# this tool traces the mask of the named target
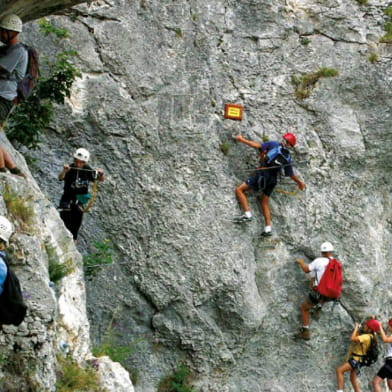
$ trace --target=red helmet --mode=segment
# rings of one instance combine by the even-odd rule
[[[371,320],[366,321],[365,325],[373,332],[375,332],[379,331],[380,327],[380,322],[375,319],[369,319]]]
[[[283,135],[282,138],[287,141],[287,143],[294,147],[296,143],[296,136],[292,133],[287,133]]]
[[[391,318],[388,322],[389,326],[391,326],[392,328],[392,320]]]

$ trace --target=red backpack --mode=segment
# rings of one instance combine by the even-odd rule
[[[342,289],[343,275],[343,270],[342,265],[339,261],[334,258],[330,258],[330,260],[316,288],[317,291],[322,295],[329,298],[339,298],[341,294]]]

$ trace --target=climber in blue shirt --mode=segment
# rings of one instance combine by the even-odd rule
[[[237,187],[235,191],[239,202],[245,213],[233,221],[237,223],[242,223],[252,221],[252,216],[247,197],[245,193],[251,189],[263,192],[261,199],[261,207],[265,222],[265,227],[262,236],[272,236],[272,226],[271,215],[269,207],[269,199],[277,183],[277,177],[282,167],[286,176],[290,177],[293,181],[297,183],[299,190],[305,189],[305,183],[301,181],[297,175],[295,175],[291,164],[292,160],[288,148],[296,145],[296,136],[291,133],[287,133],[282,136],[282,142],[271,141],[260,143],[249,140],[240,135],[235,136],[236,140],[260,151],[260,159],[261,165],[257,170],[256,174],[248,179]]]
[[[7,267],[3,259],[3,257],[6,257],[6,253],[4,251],[0,251],[0,296],[3,292],[3,289],[4,283],[6,279],[7,275]]]

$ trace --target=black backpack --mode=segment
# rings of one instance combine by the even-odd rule
[[[33,89],[36,84],[39,77],[39,54],[36,49],[25,44],[19,44],[24,47],[27,52],[28,56],[28,60],[26,72],[25,76],[20,80],[17,84],[18,101],[26,100],[30,96]]]
[[[3,292],[0,296],[0,324],[12,324],[16,326],[20,325],[26,316],[27,308],[26,304],[24,302],[19,281],[16,275],[10,267],[8,260],[3,256],[1,255],[2,260],[4,261],[7,267],[7,275],[6,279],[4,283]]]
[[[361,357],[362,357],[361,364],[363,366],[370,366],[376,363],[378,359],[379,351],[378,347],[377,338],[372,335],[371,336],[371,342],[369,347],[365,355],[357,355]]]

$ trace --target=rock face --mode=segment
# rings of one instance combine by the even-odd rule
[[[82,0],[40,0],[39,2],[32,0],[0,0],[0,16],[8,14],[13,13],[17,14],[24,22],[34,20],[41,17],[57,13],[61,11],[67,10],[71,7],[83,3],[87,3],[90,1]]]
[[[19,277],[28,311],[25,319],[20,326],[2,325],[2,332],[0,338],[1,363],[0,370],[0,390],[4,392],[46,392],[59,390],[62,386],[59,376],[64,370],[63,363],[67,358],[77,363],[80,368],[93,367],[98,375],[97,389],[108,391],[134,391],[127,371],[107,357],[95,358],[91,353],[90,332],[86,309],[86,294],[81,257],[51,202],[44,196],[29,172],[22,157],[12,148],[3,131],[0,135],[0,144],[10,152],[17,164],[27,176],[24,178],[7,173],[0,173],[0,215],[6,216],[13,222],[15,230],[7,250],[12,267]],[[1,1],[0,6],[0,14],[16,12],[24,21],[80,3],[80,1],[40,1],[39,3],[31,1]],[[65,277],[52,282],[53,274],[50,272],[53,266],[67,266],[68,272]]]
[[[115,247],[115,264],[103,267],[98,276],[87,283],[87,302],[93,340],[98,343],[113,320],[122,343],[134,347],[126,365],[137,374],[136,392],[154,392],[159,380],[183,360],[195,371],[194,385],[203,392],[331,391],[336,387],[334,369],[344,361],[353,323],[373,313],[386,321],[392,294],[386,273],[390,268],[391,219],[390,182],[391,124],[391,47],[378,41],[384,34],[386,1],[370,0],[366,6],[356,1],[324,0],[271,1],[143,0],[135,2],[111,0],[78,7],[71,18],[63,17],[52,20],[73,33],[68,47],[79,51],[78,65],[83,72],[66,107],[59,108],[55,122],[44,138],[40,151],[28,153],[38,159],[30,169],[45,194],[56,205],[62,190],[55,177],[63,164],[71,161],[73,150],[82,146],[92,151],[91,165],[104,168],[107,176],[92,212],[86,215],[77,247],[85,254],[93,242],[109,238]],[[241,131],[254,140],[277,139],[288,130],[298,135],[295,170],[307,185],[306,192],[293,193],[296,184],[282,177],[271,200],[275,237],[267,240],[260,239],[263,223],[256,193],[249,196],[255,219],[245,227],[231,224],[232,217],[240,212],[233,189],[251,174],[257,162],[257,152],[232,140],[231,135]],[[312,339],[306,343],[292,339],[299,326],[299,306],[307,291],[307,279],[294,262],[296,256],[311,261],[324,240],[333,242],[346,271],[342,305],[326,304],[320,320],[311,323]],[[307,98],[296,98],[294,80],[323,68],[338,70],[338,76],[318,79]],[[224,103],[243,103],[245,111],[242,123],[222,118]],[[25,38],[34,41],[44,54],[55,50],[50,43],[39,37],[33,24]],[[360,382],[364,388],[376,371],[372,368],[363,370]],[[375,64],[368,60],[374,52]]]
[[[15,232],[11,238],[8,252],[12,266],[20,280],[24,297],[28,308],[27,316],[20,326],[3,325],[0,343],[2,363],[0,373],[0,390],[5,392],[40,391],[55,391],[59,380],[57,376],[63,371],[61,358],[71,358],[85,368],[93,360],[100,379],[100,384],[107,391],[133,391],[132,384],[126,371],[106,357],[96,359],[91,355],[89,324],[87,317],[85,287],[80,253],[76,249],[70,235],[62,223],[55,208],[44,196],[28,172],[20,156],[15,156],[16,162],[28,175],[26,179],[14,175],[2,173],[0,179],[0,190],[1,196],[0,215],[7,216],[14,224]],[[67,266],[68,274],[55,282],[49,281],[53,276],[49,271],[56,265]],[[12,147],[1,132],[1,145],[11,152]]]

